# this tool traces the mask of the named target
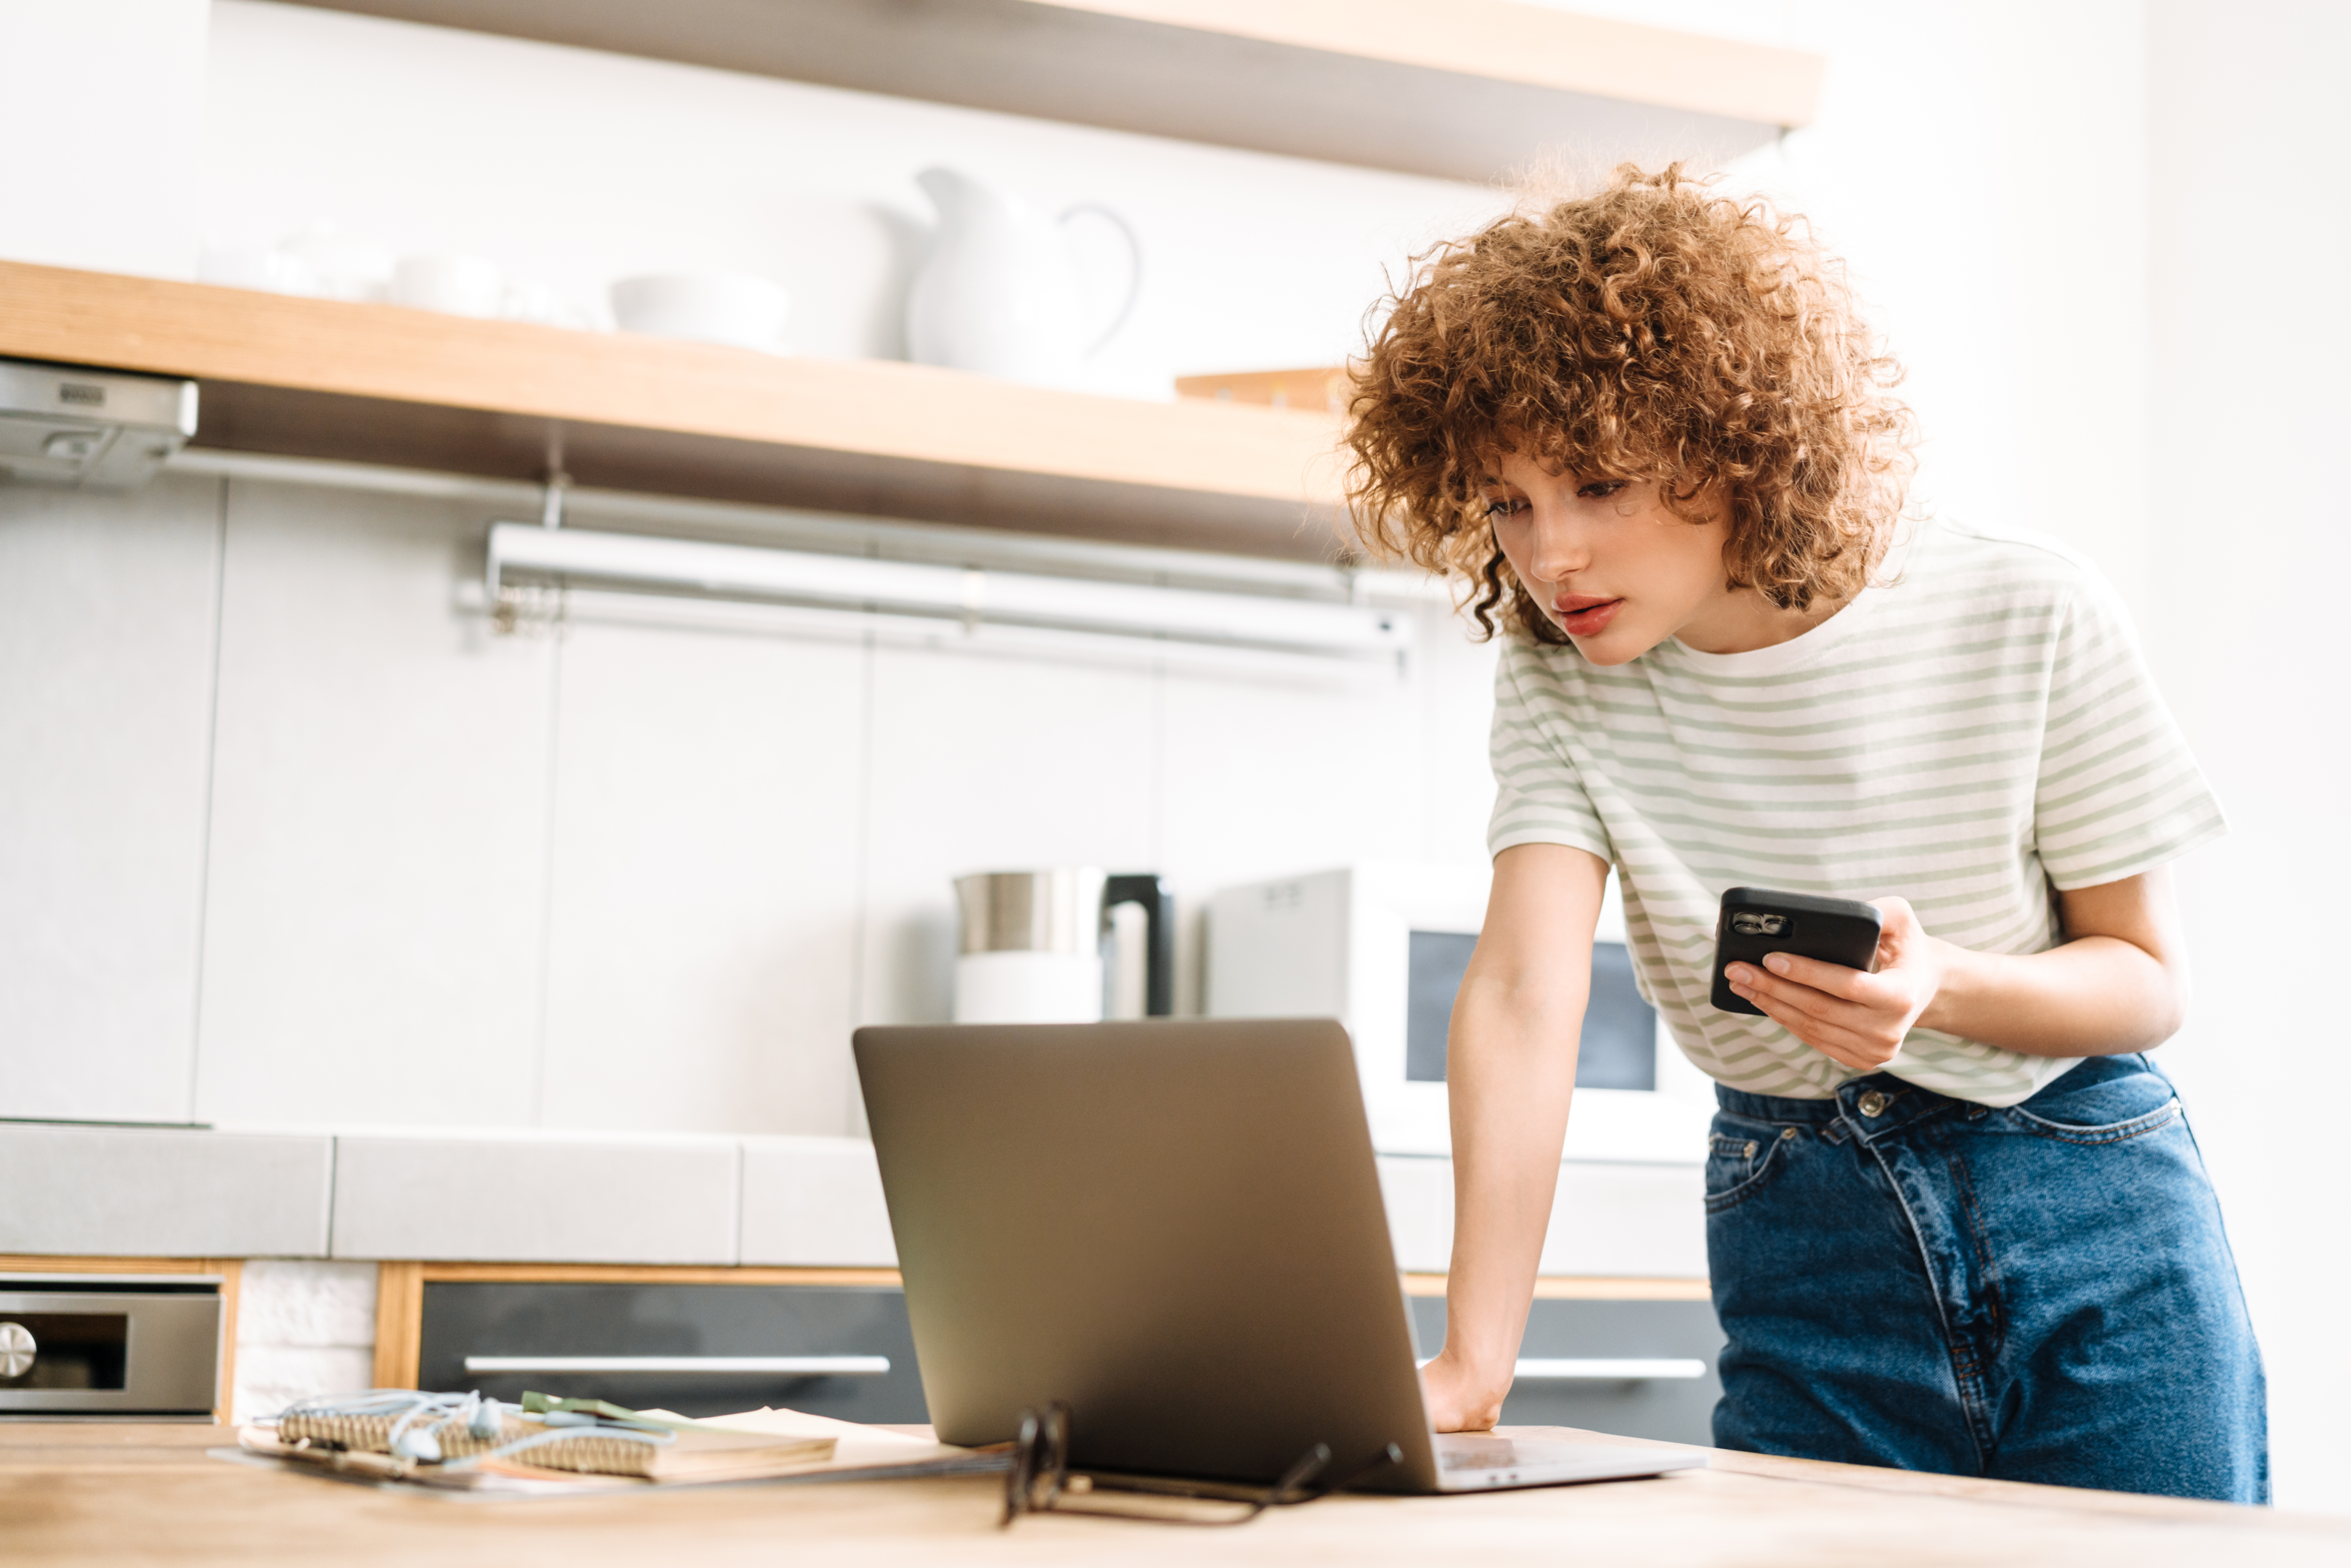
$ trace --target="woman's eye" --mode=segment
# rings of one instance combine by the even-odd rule
[[[1615,496],[1626,487],[1626,481],[1619,480],[1592,482],[1580,486],[1577,492],[1580,498],[1593,499],[1607,498]]]
[[[1512,515],[1524,504],[1509,497],[1491,498],[1485,505],[1485,514],[1490,519],[1497,519]]]

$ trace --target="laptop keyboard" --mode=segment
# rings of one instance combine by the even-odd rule
[[[1509,1468],[1520,1462],[1515,1446],[1508,1441],[1489,1441],[1474,1444],[1439,1444],[1436,1455],[1440,1469],[1446,1471],[1478,1470]]]

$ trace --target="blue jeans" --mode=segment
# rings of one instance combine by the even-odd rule
[[[2268,1500],[2264,1377],[2218,1205],[2172,1084],[2138,1055],[2086,1060],[2016,1107],[1991,1110],[1877,1074],[1849,1082],[1826,1102],[1762,1096],[1720,1088],[1706,1176],[1708,1249],[1715,1303],[1726,1337],[1714,1437],[1721,1448],[1947,1473],[2246,1502]]]

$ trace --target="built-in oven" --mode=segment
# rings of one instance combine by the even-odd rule
[[[1354,1045],[1375,1147],[1384,1154],[1440,1155],[1451,1152],[1446,1082],[1450,1011],[1484,915],[1491,873],[1481,865],[1365,863],[1226,888],[1210,902],[1204,1010],[1218,1017],[1332,1017],[1346,1024]],[[1710,1085],[1674,1045],[1635,982],[1615,880],[1612,873],[1595,936],[1590,992],[1582,1035],[1567,1154],[1579,1158],[1679,1162],[1702,1160],[1713,1102]]]
[[[223,1331],[221,1278],[216,1275],[0,1274],[0,1416],[120,1416],[208,1418],[215,1408]]]

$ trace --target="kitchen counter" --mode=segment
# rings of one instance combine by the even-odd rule
[[[7,1123],[0,1131],[0,1255],[250,1257],[711,1266],[891,1267],[897,1261],[871,1143],[845,1137],[753,1137],[438,1130],[240,1131]],[[1543,1274],[1695,1280],[1706,1275],[1699,1165],[1570,1161],[1561,1167],[1559,1196],[1541,1266]],[[1399,1267],[1414,1272],[1446,1269],[1452,1231],[1451,1162],[1441,1158],[1382,1156],[1378,1165]]]
[[[13,1563],[98,1565],[154,1563],[403,1564],[433,1561],[564,1564],[568,1568],[685,1561],[711,1568],[781,1561],[944,1564],[1017,1562],[1290,1563],[1306,1560],[1420,1565],[1434,1562],[1613,1564],[2317,1564],[2351,1560],[2351,1521],[2211,1504],[1933,1476],[1717,1452],[1709,1468],[1649,1480],[1443,1498],[1343,1497],[1271,1512],[1238,1530],[1208,1531],[1050,1515],[996,1529],[1001,1483],[992,1477],[790,1487],[740,1487],[613,1499],[463,1505],[209,1459],[204,1450],[230,1441],[225,1429],[205,1427],[0,1424],[0,1553]],[[1582,1441],[1630,1442],[1554,1428],[1520,1428],[1527,1435]]]

